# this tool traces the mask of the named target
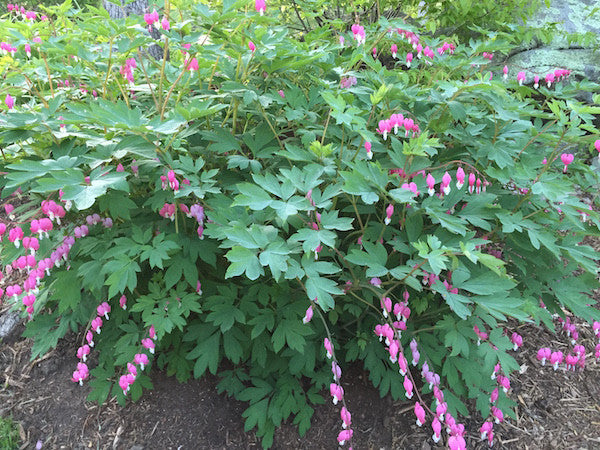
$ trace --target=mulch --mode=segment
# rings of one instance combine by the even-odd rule
[[[79,339],[73,333],[64,338],[55,349],[43,357],[30,361],[31,341],[19,337],[21,329],[0,344],[0,416],[10,415],[19,423],[24,444],[21,448],[33,448],[38,440],[43,441],[43,448],[72,449],[238,449],[261,448],[260,440],[253,431],[245,432],[242,416],[245,407],[243,403],[217,393],[217,377],[209,376],[183,384],[157,370],[152,374],[153,390],[145,392],[140,401],[120,407],[113,398],[102,406],[84,401],[90,389],[69,381],[77,361],[75,354]],[[514,355],[521,366],[521,373],[512,375],[509,396],[517,403],[516,420],[508,419],[494,428],[496,437],[495,447],[505,449],[600,449],[600,365],[594,358],[593,349],[597,341],[588,323],[579,323],[580,342],[587,348],[587,365],[584,371],[568,372],[563,369],[555,371],[548,365],[542,367],[535,357],[538,348],[546,346],[567,351],[568,340],[562,331],[555,334],[529,323],[516,329],[524,338],[524,346]],[[444,448],[432,442],[430,427],[418,428],[415,422],[411,402],[380,398],[378,391],[369,384],[367,373],[356,365],[346,369],[342,379],[348,408],[353,413],[354,449],[419,449]],[[301,439],[294,425],[285,422],[275,433],[273,449],[328,449],[337,447],[336,436],[340,428],[339,407],[328,402],[316,407],[310,430]],[[468,448],[484,449],[488,445],[479,439],[478,429],[483,420],[472,405],[471,416],[462,419],[468,430],[467,440]]]

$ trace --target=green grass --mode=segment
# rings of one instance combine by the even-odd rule
[[[13,450],[19,448],[21,442],[17,425],[11,418],[0,417],[0,449],[5,450]]]

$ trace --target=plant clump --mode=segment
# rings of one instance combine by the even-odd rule
[[[6,214],[0,221],[0,296],[28,320],[25,335],[34,339],[32,358],[49,351],[69,330],[80,335],[80,346],[73,358],[73,383],[92,385],[89,401],[104,402],[111,395],[123,403],[152,388],[148,367],[158,367],[182,381],[210,372],[220,377],[219,390],[247,403],[246,429],[256,428],[265,448],[271,446],[275,427],[290,419],[304,434],[326,387],[340,414],[339,445],[353,445],[352,412],[345,402],[343,371],[351,362],[362,364],[381,394],[413,401],[417,426],[431,426],[432,438],[456,449],[465,448],[466,401],[474,400],[481,415],[481,438],[494,443],[493,425],[514,416],[509,375],[520,368],[512,355],[524,341],[508,324],[529,322],[552,329],[559,315],[573,342],[573,352],[566,356],[541,348],[537,359],[567,370],[584,370],[586,349],[579,344],[566,314],[574,315],[600,329],[600,315],[589,292],[598,286],[596,253],[582,242],[585,236],[597,235],[600,221],[594,207],[600,178],[588,162],[600,143],[594,120],[600,107],[576,101],[578,91],[598,92],[598,84],[573,79],[565,68],[556,68],[541,84],[520,70],[515,78],[491,61],[512,47],[507,33],[491,41],[436,34],[400,18],[347,23],[332,19],[298,37],[265,2],[225,1],[218,8],[183,0],[114,21],[94,6],[74,15],[69,3],[44,9],[45,16],[25,17],[10,10],[3,20],[2,38],[9,49],[0,61],[4,76],[5,107],[0,116],[2,206]],[[143,49],[158,44],[149,32],[159,32],[165,58],[155,60]]]

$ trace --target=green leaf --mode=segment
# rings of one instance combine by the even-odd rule
[[[347,231],[353,229],[352,224],[354,219],[350,217],[338,217],[339,212],[336,210],[332,211],[325,211],[321,213],[321,218],[320,223],[323,228],[329,230],[334,230]]]
[[[102,273],[110,273],[104,284],[109,286],[108,298],[109,298],[125,291],[127,287],[131,293],[137,285],[137,277],[136,273],[142,270],[136,261],[131,260],[125,256],[122,256],[121,258],[110,261],[103,268]]]
[[[235,364],[239,363],[243,355],[243,350],[242,346],[236,337],[234,337],[234,332],[231,331],[223,334],[223,346],[225,355],[229,360]]]
[[[198,279],[198,272],[195,265],[187,258],[180,256],[169,258],[169,265],[164,277],[165,287],[167,290],[182,280],[182,274],[189,285],[195,287]]]
[[[264,266],[268,265],[275,280],[278,281],[282,273],[287,271],[288,266],[287,262],[289,258],[290,249],[284,241],[278,241],[270,244],[264,251],[260,253],[259,259],[261,264]]]
[[[205,340],[198,344],[188,355],[188,359],[196,359],[194,366],[194,378],[201,378],[208,368],[211,374],[216,374],[220,358],[220,333],[217,332],[213,334]]]
[[[295,416],[293,423],[298,426],[298,431],[300,436],[303,437],[306,432],[310,427],[311,423],[311,419],[314,413],[314,409],[307,405],[303,406]]]
[[[262,210],[269,206],[273,201],[269,194],[259,186],[251,183],[242,183],[237,185],[240,195],[236,196],[235,200],[232,206],[247,206],[254,210]]]
[[[371,187],[369,183],[364,176],[356,172],[342,172],[340,172],[345,181],[343,188],[342,188],[344,192],[354,195],[359,195],[365,204],[371,204],[376,203],[379,199],[375,188]]]
[[[335,281],[321,277],[309,277],[307,280],[305,285],[309,299],[313,300],[317,300],[319,305],[326,311],[334,307],[334,300],[332,295],[340,295],[344,292],[337,287],[337,283]]]
[[[52,298],[58,300],[58,309],[59,313],[63,313],[68,310],[75,310],[81,301],[81,292],[80,281],[77,275],[77,269],[74,270],[62,271],[55,273],[55,281],[51,284],[50,288],[52,291]]]
[[[225,256],[231,263],[227,269],[225,276],[227,279],[245,273],[250,280],[256,280],[259,276],[264,275],[264,271],[256,253],[244,247],[235,245]]]
[[[148,260],[151,268],[157,267],[163,270],[163,261],[170,259],[168,252],[174,250],[181,248],[176,243],[171,240],[164,240],[165,235],[162,233],[154,237],[152,244],[153,246],[144,250],[140,255],[140,260],[143,261]],[[176,265],[172,270],[169,279],[167,289],[176,284],[181,276],[182,270]]]
[[[425,208],[427,214],[431,219],[433,223],[438,223],[444,228],[453,233],[465,236],[468,229],[465,226],[465,220],[459,217],[448,214],[444,211],[434,209],[430,207]]]
[[[278,324],[274,331],[271,339],[273,344],[273,350],[278,353],[283,347],[284,343],[287,343],[288,347],[301,353],[304,353],[304,349],[306,342],[304,336],[308,335],[312,333],[311,329],[302,323],[300,320],[295,319],[293,320],[281,320]]]
[[[513,288],[517,284],[508,278],[499,276],[491,272],[484,272],[479,275],[470,279],[459,285],[455,286],[461,289],[471,292],[475,294],[484,295],[497,294],[503,291],[507,291]]]
[[[236,321],[241,323],[245,323],[245,317],[242,311],[233,305],[232,303],[225,302],[223,303],[219,303],[211,307],[212,312],[207,317],[207,321],[212,322],[215,326],[219,326],[222,332],[224,333],[231,329],[233,325]]]
[[[507,275],[506,274],[505,262],[499,259],[492,255],[485,253],[479,252],[474,253],[477,257],[478,261],[494,272],[497,275],[502,277]]]
[[[461,319],[465,319],[472,314],[471,309],[467,305],[471,303],[470,299],[464,296],[447,292],[443,294],[445,300],[448,305]]]

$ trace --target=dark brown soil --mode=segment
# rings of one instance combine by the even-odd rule
[[[246,405],[217,393],[217,379],[212,376],[182,384],[160,372],[153,373],[154,390],[146,392],[138,403],[129,403],[124,409],[113,401],[101,406],[84,402],[89,390],[70,381],[70,377],[77,360],[74,355],[77,344],[72,336],[60,342],[58,347],[45,357],[32,363],[28,361],[30,343],[26,340],[4,343],[0,349],[0,369],[5,387],[0,393],[0,415],[11,414],[22,426],[25,439],[31,449],[39,439],[44,442],[44,448],[207,449],[230,449],[261,448],[260,441],[252,432],[245,434],[242,417]],[[381,399],[376,390],[364,382],[364,374],[351,369],[346,376],[350,383],[345,385],[349,408],[354,412],[355,448],[390,448],[393,438],[390,420],[382,413],[394,409],[390,398]],[[339,422],[339,407],[328,404],[317,407],[313,420],[314,425],[302,439],[293,425],[285,424],[276,432],[273,448],[330,448],[335,446]],[[413,418],[406,414],[401,422],[393,423],[406,430]]]
[[[217,393],[217,379],[212,376],[182,384],[160,372],[153,373],[154,390],[146,392],[140,401],[122,408],[114,400],[102,406],[84,402],[90,388],[72,383],[70,377],[77,360],[75,356],[76,337],[71,335],[60,342],[56,349],[41,359],[29,363],[30,341],[14,337],[0,344],[0,416],[12,415],[20,425],[25,448],[34,448],[39,439],[45,448],[84,449],[236,449],[261,448],[260,440],[252,431],[244,432],[242,414],[245,404]],[[517,402],[517,418],[495,426],[496,438],[495,447],[505,449],[600,449],[600,365],[595,361],[592,350],[596,342],[589,325],[580,324],[580,342],[586,346],[588,364],[584,372],[553,371],[551,367],[541,367],[535,356],[540,345],[567,350],[567,338],[562,334],[554,335],[528,324],[518,330],[524,337],[525,345],[517,355],[523,373],[511,377],[512,388],[509,395]],[[343,379],[348,407],[353,414],[354,449],[428,449],[443,446],[432,443],[430,427],[417,428],[413,416],[412,403],[383,398],[369,384],[365,373],[356,366],[346,370]],[[301,439],[293,425],[285,423],[275,434],[273,449],[328,449],[337,447],[336,437],[339,430],[339,407],[328,403],[317,407],[310,431]],[[479,438],[477,431],[483,419],[474,412],[470,418],[462,419],[468,429],[467,448],[488,448]]]

